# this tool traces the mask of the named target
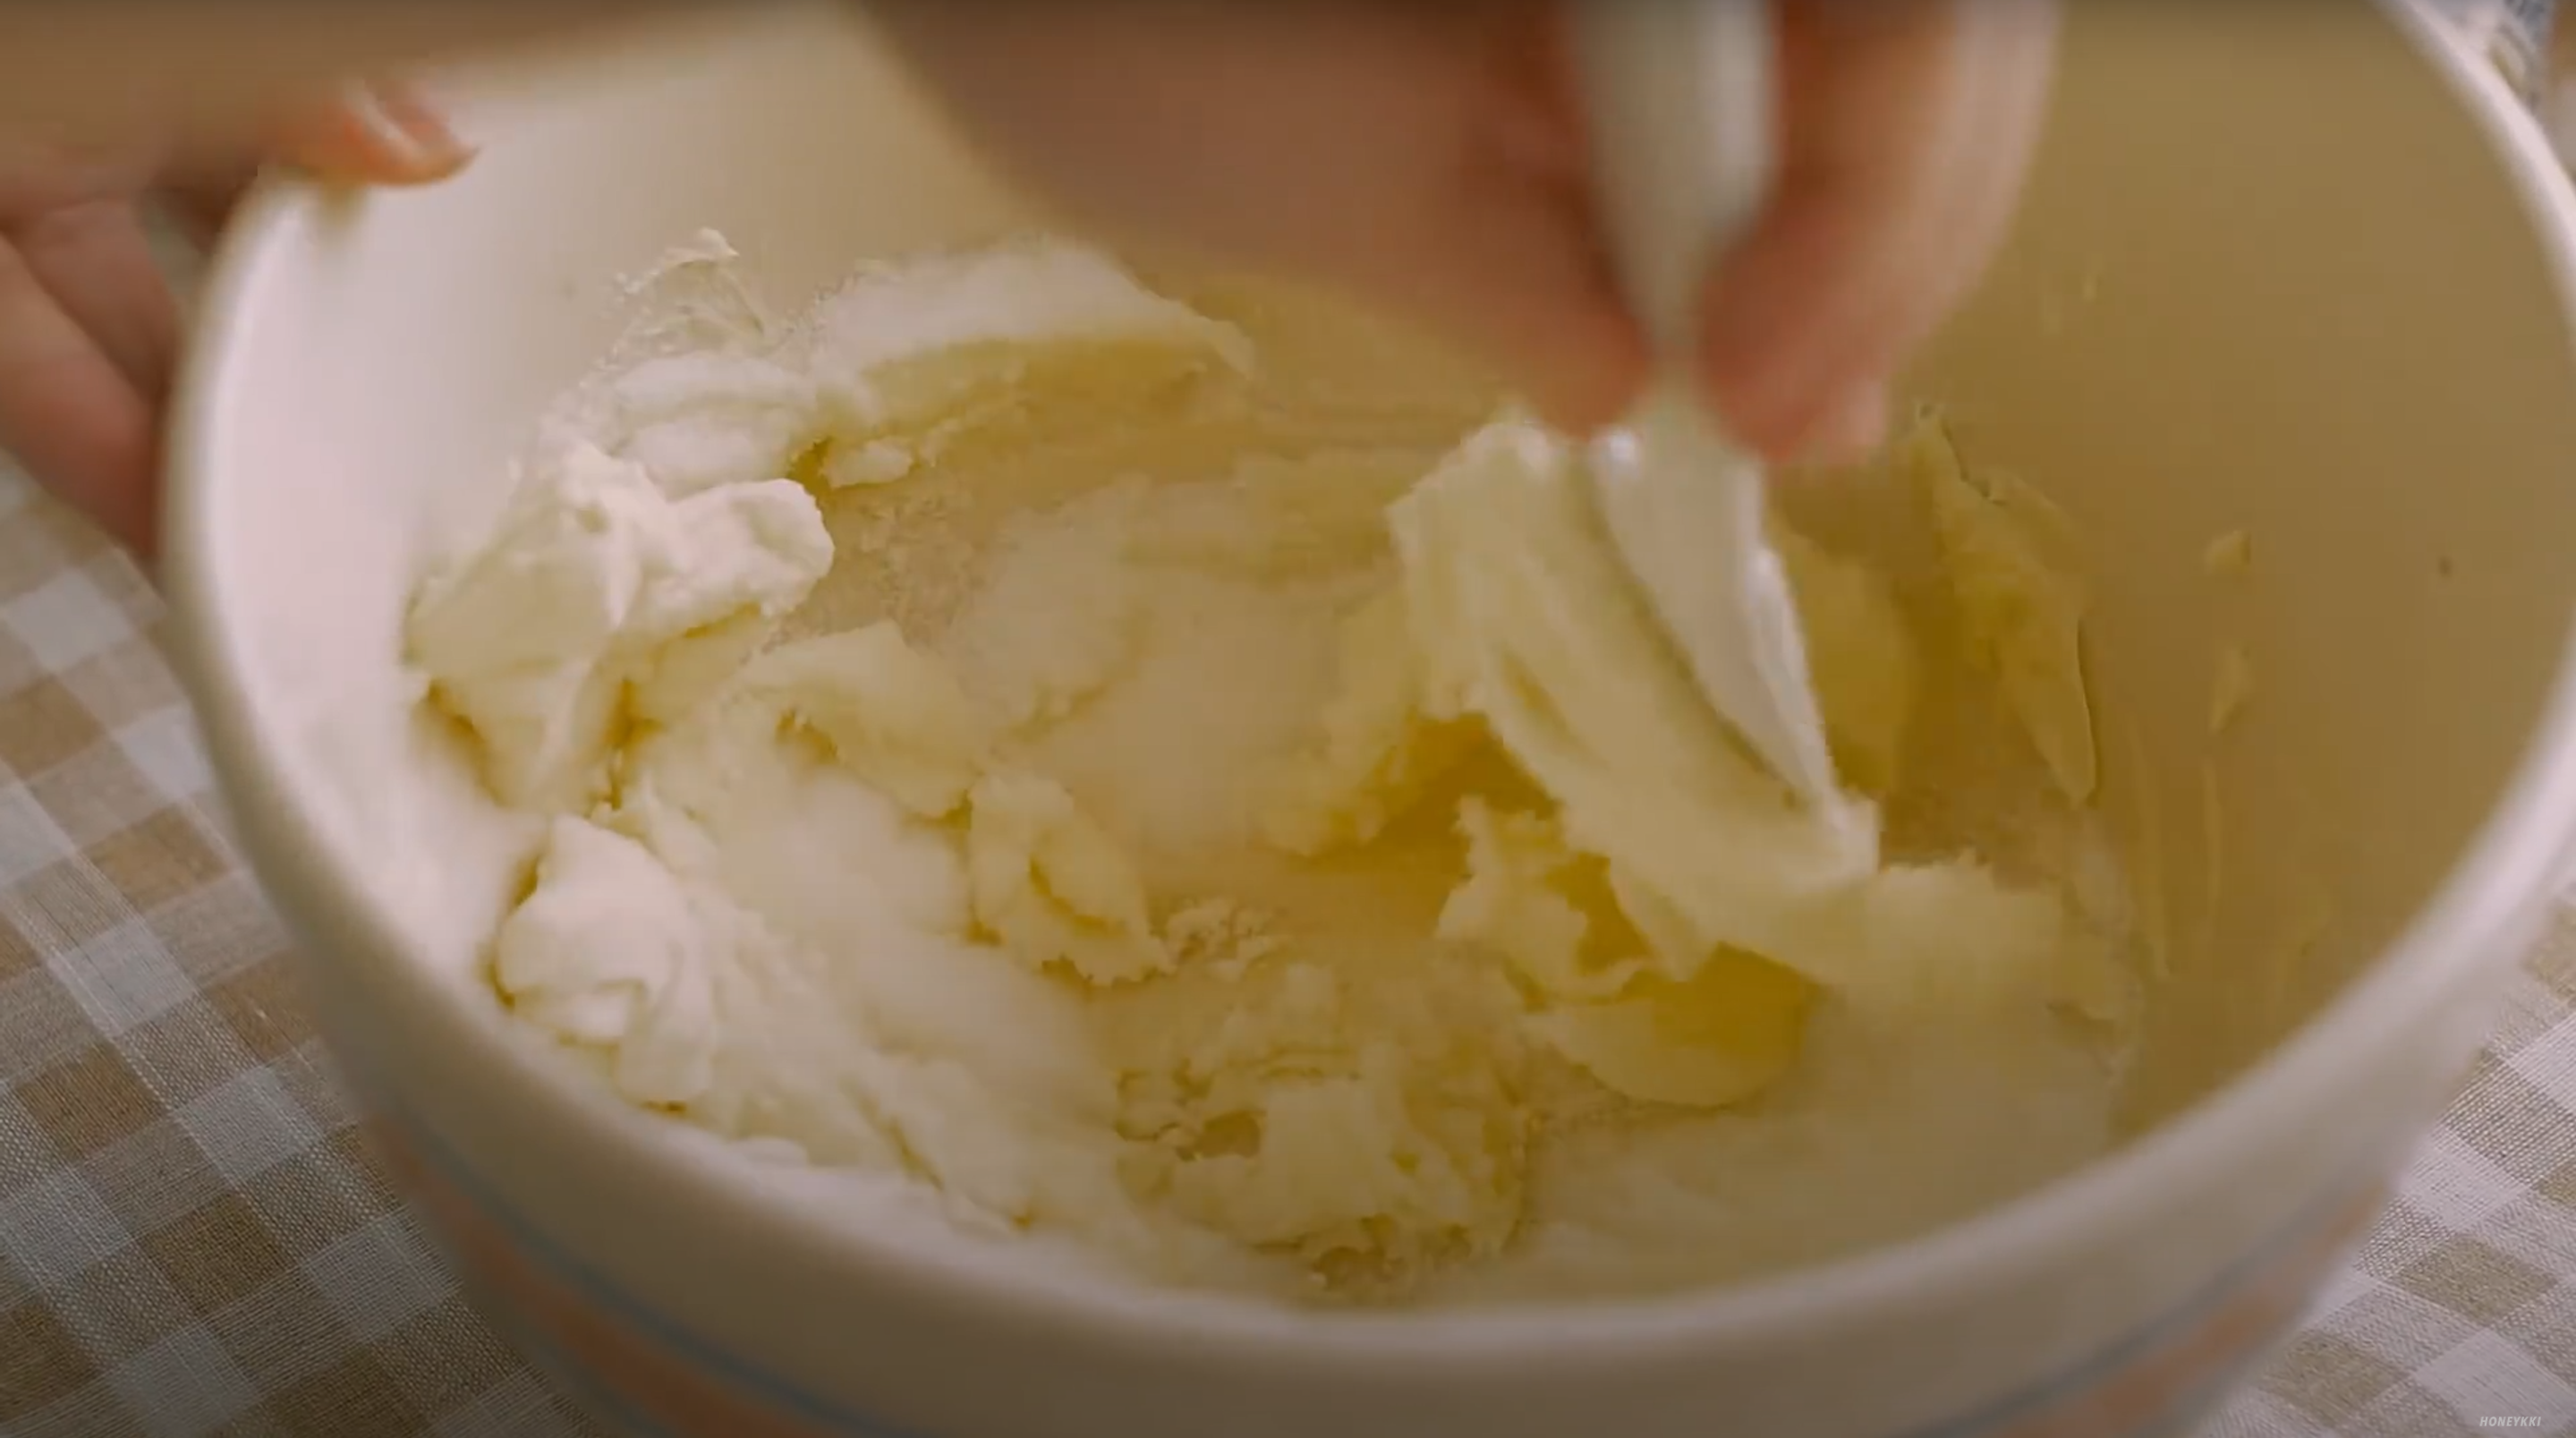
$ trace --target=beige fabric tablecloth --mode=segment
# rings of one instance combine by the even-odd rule
[[[223,833],[191,717],[158,647],[162,607],[127,560],[11,475],[0,479],[0,1433],[12,1438],[219,1434],[392,1438],[415,1434],[537,1438],[591,1431],[466,1308],[448,1272],[370,1162],[289,977],[282,934]]]

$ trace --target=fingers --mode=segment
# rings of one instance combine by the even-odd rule
[[[463,168],[471,153],[434,106],[415,86],[386,80],[352,90],[335,101],[299,111],[272,131],[274,157],[327,178],[352,183],[411,185],[440,180]]]
[[[1886,424],[1886,395],[1899,370],[1976,283],[2008,224],[2046,101],[2053,44],[2053,13],[2043,0],[1794,0],[1782,7],[1783,152],[1777,196],[1760,226],[1714,271],[1703,353],[1718,407],[1745,442],[1778,457],[1846,457],[1877,442]]]
[[[1347,264],[1358,285],[1486,357],[1515,380],[1545,417],[1575,432],[1587,432],[1613,419],[1643,383],[1650,358],[1641,334],[1630,319],[1593,233],[1591,199],[1580,183],[1552,182],[1520,171],[1497,167],[1470,169],[1457,192],[1427,214],[1412,243],[1353,253]]]
[[[473,154],[432,102],[412,84],[390,80],[351,89],[323,104],[302,106],[264,129],[268,139],[264,152],[246,156],[235,151],[181,154],[161,169],[157,188],[175,217],[201,243],[216,235],[266,160],[299,166],[324,178],[345,183],[401,186],[434,182],[461,170]]]
[[[157,497],[155,462],[159,413],[178,348],[181,316],[136,212],[136,197],[156,173],[176,212],[210,234],[253,174],[254,166],[231,156],[71,153],[54,143],[0,140],[0,311],[0,444],[43,485],[148,559]],[[406,85],[384,84],[350,92],[272,127],[275,155],[338,181],[398,185],[432,182],[461,168],[470,153],[422,96]]]
[[[1469,136],[1455,233],[1435,233],[1411,283],[1451,332],[1480,345],[1502,361],[1547,419],[1578,433],[1610,423],[1643,383],[1650,359],[1643,336],[1629,314],[1598,230],[1588,138],[1561,6],[1524,4],[1509,7],[1487,38],[1490,81],[1469,101],[1471,114],[1487,117]],[[1459,263],[1444,261],[1441,245],[1454,245]]]
[[[148,151],[137,149],[83,151],[71,149],[37,135],[0,133],[0,225],[14,224],[29,217],[90,201],[130,195],[150,178],[156,160]]]
[[[1445,16],[1463,31],[1427,38],[1463,52],[1465,62],[1450,70],[1423,64],[1413,72],[1455,91],[1437,107],[1455,129],[1422,162],[1427,181],[1396,171],[1380,177],[1387,192],[1355,197],[1352,213],[1379,216],[1374,226],[1340,226],[1320,238],[1346,236],[1353,246],[1338,259],[1361,288],[1492,360],[1550,420],[1581,433],[1611,420],[1642,384],[1649,359],[1642,336],[1628,314],[1596,227],[1589,155],[1579,94],[1574,88],[1561,7],[1528,0],[1488,0]]]
[[[1561,7],[1536,0],[1487,0],[1431,14],[1401,38],[1357,37],[1324,59],[1312,90],[1353,121],[1343,137],[1319,125],[1298,136],[1297,147],[1323,165],[1283,165],[1271,206],[1293,206],[1312,218],[1271,229],[1293,241],[1283,257],[1291,266],[1315,268],[1487,358],[1553,422],[1585,432],[1611,420],[1643,383],[1649,356],[1600,244],[1580,98],[1573,85]],[[1369,101],[1372,80],[1391,93]]]
[[[150,556],[155,500],[155,413],[114,360],[67,314],[15,246],[0,243],[0,448],[12,453],[39,482],[143,557]]]
[[[119,200],[101,200],[59,209],[20,226],[13,235],[17,254],[62,313],[85,333],[143,399],[157,404],[166,393],[179,341],[180,319],[177,305],[132,204]]]
[[[881,8],[891,33],[987,152],[1100,239],[1325,283],[1472,348],[1559,416],[1588,422],[1614,410],[1640,368],[1636,340],[1600,273],[1585,201],[1581,132],[1549,52],[1555,0],[1488,0],[1448,4],[1201,5],[1179,0],[977,6],[923,0]]]
[[[215,6],[196,0],[122,0],[114,4],[0,4],[0,130],[37,131],[103,141],[134,141],[172,132],[222,129],[237,139],[283,95],[299,93],[343,75],[373,73],[615,31],[616,26],[716,8],[687,0],[380,0],[359,6],[310,0],[238,0]]]

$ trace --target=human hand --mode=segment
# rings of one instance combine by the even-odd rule
[[[146,559],[154,546],[162,416],[181,333],[181,311],[146,237],[147,208],[161,204],[199,242],[212,236],[263,158],[290,163],[351,183],[410,184],[440,179],[463,165],[468,153],[419,97],[399,86],[383,86],[300,113],[258,144],[204,151],[180,147],[83,152],[32,140],[0,140],[0,445],[40,484]]]
[[[1562,4],[1541,0],[1313,0],[1254,7],[1173,0],[1097,0],[1091,5],[884,0],[886,26],[967,129],[1035,189],[1113,237],[1186,245],[1218,259],[1326,279],[1485,351],[1557,421],[1584,430],[1613,418],[1644,381],[1646,350],[1602,260],[1582,113],[1562,32]],[[1753,234],[1714,264],[1701,358],[1718,409],[1741,440],[1776,458],[1850,457],[1883,437],[1893,377],[1980,277],[2007,225],[2045,103],[2053,48],[2052,14],[2043,0],[1779,0],[1781,160],[1774,200]]]

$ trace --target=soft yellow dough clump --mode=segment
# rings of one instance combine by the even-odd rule
[[[492,980],[509,1009],[635,1103],[805,1165],[916,1179],[969,1225],[1063,1240],[1152,1279],[1306,1297],[1431,1301],[1715,1282],[1914,1232],[2082,1161],[2103,1145],[2128,1014],[2122,935],[2090,931],[2047,866],[2008,875],[1942,833],[1905,835],[1866,873],[1733,743],[1650,624],[1592,517],[1571,447],[1409,341],[1238,286],[1159,294],[1098,253],[1048,240],[874,268],[786,325],[751,304],[722,242],[705,236],[668,268],[639,335],[549,420],[502,522],[421,586],[407,637],[428,699],[472,732],[494,801],[548,820],[526,894],[493,937]],[[1888,576],[1783,524],[1778,537],[1808,625],[1821,701],[1849,784],[1875,799],[1908,793],[1934,669],[1974,670],[2026,728],[2018,743],[2080,807],[2095,772],[2076,638],[2081,596],[2045,552],[2024,493],[1965,466],[1928,421],[1897,456],[1929,498],[1968,653],[1930,651]]]

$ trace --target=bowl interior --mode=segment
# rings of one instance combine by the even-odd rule
[[[2556,271],[2486,137],[2393,29],[2367,11],[2265,6],[2210,12],[2089,6],[2072,15],[2057,115],[2012,252],[1914,384],[1952,410],[1963,445],[2038,482],[2075,520],[2095,598],[2086,659],[2101,702],[2107,805],[2171,939],[2150,1036],[2129,1093],[2133,1122],[2149,1126],[2222,1085],[2369,966],[2450,871],[2531,745],[2564,656],[2576,571],[2563,550],[2576,525],[2576,378]],[[777,306],[789,310],[867,258],[1003,235],[1032,214],[975,165],[850,21],[797,8],[546,69],[546,98],[506,71],[475,78],[468,120],[491,147],[459,181],[413,194],[271,194],[233,257],[223,340],[205,362],[187,547],[200,598],[216,607],[207,664],[250,697],[246,740],[264,759],[233,774],[239,797],[300,815],[325,841],[287,882],[377,940],[331,958],[352,983],[428,974],[463,1022],[500,1028],[476,955],[516,877],[505,850],[451,837],[488,807],[444,734],[416,727],[396,662],[400,610],[425,561],[490,512],[539,408],[593,365],[618,330],[618,280],[702,226],[724,231]],[[2240,722],[2211,734],[2211,684],[2223,645],[2243,646],[2255,684]],[[2250,570],[2213,578],[2203,553],[2231,530],[2250,539]]]
[[[2270,7],[2214,13],[2089,6],[2072,19],[2056,114],[2020,231],[1988,290],[1925,364],[1921,388],[1954,407],[1984,453],[2036,480],[2072,514],[2096,591],[2086,662],[2116,728],[2102,732],[2111,797],[2162,886],[2173,959],[2129,1098],[2136,1122],[2155,1122],[2211,1091],[2282,1039],[2375,962],[2460,859],[2530,745],[2565,742],[2537,730],[2564,665],[2575,580],[2558,549],[2576,507],[2576,405],[2565,285],[2534,206],[2505,182],[2493,143],[2390,25],[2360,8]],[[2221,646],[2242,646],[2254,684],[2239,721],[2212,735],[2212,691]],[[2233,580],[2209,573],[2207,547],[2229,532],[2250,540],[2251,568]]]

